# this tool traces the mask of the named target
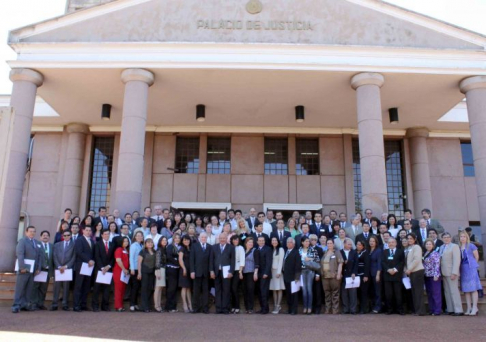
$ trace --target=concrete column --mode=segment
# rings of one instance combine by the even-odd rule
[[[72,123],[67,126],[66,129],[69,135],[64,173],[62,196],[62,210],[69,208],[72,210],[74,215],[80,215],[80,203],[82,180],[86,142],[86,136],[89,131],[88,125],[77,123]]]
[[[149,88],[154,82],[154,75],[149,71],[141,69],[126,69],[121,73],[121,78],[125,85],[121,135],[116,186],[116,204],[110,207],[119,209],[121,213],[131,212],[135,210],[140,210],[141,205],[144,163],[144,158],[145,136]]]
[[[428,129],[424,128],[412,128],[407,130],[407,136],[409,139],[410,155],[412,179],[413,198],[414,206],[414,216],[419,217],[420,210],[427,208],[433,211],[432,204],[432,198],[430,177],[429,164],[427,145],[427,139],[429,135]]]
[[[462,93],[466,94],[468,114],[474,163],[476,185],[477,189],[482,233],[482,239],[486,242],[486,76],[477,76],[464,79],[460,84],[460,89]]]
[[[381,74],[373,73],[361,73],[354,76],[351,81],[352,88],[356,90],[357,96],[357,109],[361,173],[362,195],[362,203],[363,209],[370,208],[378,215],[384,212],[388,212],[386,172],[385,166],[383,134],[381,102],[380,89],[384,82],[384,78]]]
[[[27,69],[13,69],[10,73],[10,78],[13,84],[10,106],[14,108],[14,119],[11,129],[11,142],[10,149],[6,152],[4,170],[0,187],[0,196],[4,199],[1,203],[0,210],[0,233],[2,237],[0,246],[2,251],[2,256],[0,259],[0,272],[9,271],[13,271],[15,260],[15,251],[18,233],[23,189],[26,172],[27,161],[29,150],[31,131],[37,88],[43,84],[43,76],[39,73],[33,70]]]

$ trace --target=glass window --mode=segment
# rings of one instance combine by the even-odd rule
[[[296,175],[320,175],[319,160],[319,146],[318,139],[296,139]]]
[[[114,144],[114,137],[94,137],[94,144],[91,168],[89,204],[89,209],[97,210],[100,206],[106,206],[109,212],[110,203],[111,188],[112,178],[113,158]]]
[[[231,138],[208,138],[207,143],[207,174],[231,174]]]
[[[199,173],[199,137],[195,138],[189,138],[177,137],[176,146],[176,152],[175,173],[188,173],[195,174]]]
[[[473,159],[472,146],[470,142],[462,142],[461,144],[461,148],[463,164],[464,176],[467,177],[474,177],[475,175],[474,163]]]
[[[264,147],[264,152],[265,174],[272,175],[288,175],[288,139],[284,138],[265,138]]]

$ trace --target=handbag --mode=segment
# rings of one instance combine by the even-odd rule
[[[305,261],[304,264],[306,267],[308,269],[315,272],[319,272],[321,267],[319,263],[312,261]]]

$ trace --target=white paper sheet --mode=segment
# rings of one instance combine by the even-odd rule
[[[124,272],[121,272],[120,277],[120,281],[124,282],[122,283],[128,284],[129,282],[130,277],[130,273],[126,275],[125,274]]]
[[[96,283],[105,284],[110,285],[112,280],[113,274],[110,272],[106,272],[104,275],[102,271],[98,271],[96,281]]]
[[[299,291],[300,291],[301,283],[300,281],[292,281],[291,284],[291,293],[295,293]]]
[[[24,259],[24,264],[26,265],[30,265],[30,273],[33,273],[34,271],[35,260],[29,259]],[[15,271],[17,272],[19,271],[19,267],[18,260],[17,258],[15,266]]]
[[[227,266],[222,266],[223,278],[228,278],[228,275],[230,270],[230,266],[229,265]]]
[[[360,285],[360,277],[356,276],[354,279],[354,281],[352,277],[349,277],[345,278],[346,283],[345,287],[346,289],[353,288],[358,288]]]
[[[210,290],[210,294],[214,297],[215,297],[215,289],[213,286]]]
[[[82,265],[80,272],[81,275],[90,276],[92,275],[94,268],[94,266],[90,267],[88,264],[83,262]]]
[[[42,271],[39,274],[34,277],[34,282],[47,282],[48,278],[48,272]]]
[[[303,276],[301,274],[300,278],[300,282],[299,280],[300,287],[303,287]]]
[[[59,270],[55,270],[55,281],[72,281],[73,279],[73,270],[71,269],[65,269],[63,274]]]
[[[404,286],[406,290],[411,289],[411,282],[409,277],[406,277],[402,278],[402,280]]]

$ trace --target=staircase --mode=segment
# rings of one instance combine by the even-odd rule
[[[16,273],[0,273],[0,306],[10,306],[12,303],[15,291]],[[50,306],[50,301],[52,301],[53,291],[53,285],[52,280],[49,285],[48,290],[46,297],[46,306]],[[486,297],[479,299],[479,304],[478,306],[481,314],[486,314]],[[481,278],[481,283],[486,294],[486,278]],[[286,312],[287,308],[285,301],[285,296],[284,296],[282,308],[282,312]],[[464,295],[462,295],[463,308],[466,308],[466,301]],[[269,298],[270,304],[270,309],[273,309],[272,301],[272,297],[270,294]],[[257,298],[255,298],[255,309],[257,310],[259,307]],[[180,296],[178,294],[178,302],[181,302]],[[242,301],[242,308],[244,312],[244,306]],[[183,306],[179,303],[179,308]],[[111,301],[114,299],[112,294]],[[88,299],[88,304],[90,303],[90,299]],[[428,299],[425,299],[426,304]],[[241,300],[243,299],[241,296]]]

